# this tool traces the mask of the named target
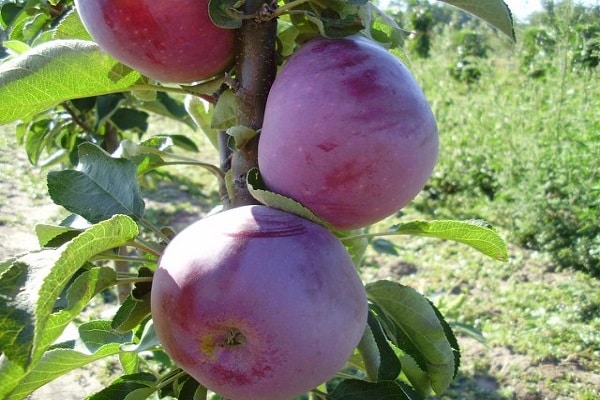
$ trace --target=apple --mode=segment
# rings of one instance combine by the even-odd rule
[[[186,83],[207,79],[225,70],[233,62],[234,30],[218,28],[211,20],[208,13],[208,0],[75,0],[76,8],[87,30],[101,48],[116,59],[147,76],[160,81]]]
[[[368,309],[365,289],[345,248],[333,234],[321,226],[294,215],[261,205],[236,208],[206,217],[183,230],[167,245],[153,279],[151,298],[152,315],[156,332],[164,349],[174,362],[207,388],[231,400],[288,400],[310,390],[333,377],[347,362],[364,333]]]
[[[317,38],[308,42],[289,58],[276,78],[268,97],[258,151],[258,164],[263,179],[270,190],[298,201],[338,229],[355,229],[369,225],[397,212],[417,195],[431,175],[438,153],[438,131],[434,115],[421,89],[408,69],[394,56],[374,42],[359,36],[352,36],[342,39]]]

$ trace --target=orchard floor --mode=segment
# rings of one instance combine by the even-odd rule
[[[552,271],[538,254],[512,247],[509,265],[487,261],[461,246],[439,246],[439,242],[420,239],[396,243],[403,249],[400,259],[369,252],[363,272],[366,280],[393,279],[412,286],[433,300],[450,321],[476,326],[489,339],[486,345],[459,331],[458,337],[462,350],[462,365],[459,375],[447,393],[434,399],[454,399],[583,400],[600,399],[600,344],[597,333],[585,331],[587,325],[600,325],[600,282],[578,274]],[[35,223],[59,222],[66,213],[52,204],[45,191],[44,172],[30,166],[21,147],[16,150],[12,131],[0,126],[0,260],[37,247],[34,231]],[[515,307],[520,291],[526,294],[532,284],[548,293],[570,281],[582,290],[592,313],[589,322],[579,325],[568,322],[565,328],[590,336],[584,344],[571,349],[557,343],[555,351],[544,346],[545,342],[556,339],[546,336],[545,326],[556,321],[527,310],[535,307],[535,302],[524,308]],[[119,371],[118,362],[114,360],[101,361],[76,371],[43,387],[29,398],[37,400],[78,400],[98,390],[113,379]],[[181,226],[208,211],[209,198],[199,200],[172,184],[163,188],[184,201],[185,208],[168,209],[158,196],[148,201],[148,208],[162,217],[166,215]],[[116,304],[102,304],[88,312],[95,317],[110,317],[114,312]],[[575,307],[580,299],[566,294],[557,300],[564,309]],[[547,313],[553,312],[549,304],[541,301]],[[527,346],[541,349],[528,352]],[[523,302],[532,300],[523,294]],[[523,343],[524,336],[530,343]]]

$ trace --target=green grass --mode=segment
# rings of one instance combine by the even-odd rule
[[[455,81],[447,72],[453,56],[441,44],[432,60],[414,60],[412,67],[433,107],[440,129],[441,150],[438,164],[429,185],[414,204],[419,210],[433,216],[465,218],[483,218],[510,231],[512,241],[528,248],[544,251],[552,255],[552,261],[556,268],[576,268],[600,276],[600,229],[596,222],[600,216],[600,165],[597,160],[600,149],[600,81],[598,73],[575,73],[565,68],[566,61],[559,58],[551,60],[558,67],[543,79],[531,79],[519,72],[519,48],[498,46],[498,52],[485,62],[481,81],[471,85]]]

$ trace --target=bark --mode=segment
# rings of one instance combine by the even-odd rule
[[[236,76],[238,83],[235,93],[237,108],[238,123],[256,130],[262,127],[267,96],[276,74],[276,62],[275,51],[277,23],[275,19],[267,22],[252,18],[244,20],[242,27],[238,30],[236,38]],[[246,175],[249,170],[258,166],[258,136],[251,140],[241,149],[233,153],[231,159],[231,170],[233,182],[233,195],[231,201],[231,207],[258,203],[248,192],[246,181]],[[266,4],[261,0],[247,0],[244,6],[244,14],[253,15],[260,11]]]

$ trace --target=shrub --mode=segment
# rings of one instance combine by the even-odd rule
[[[464,29],[457,32],[453,41],[457,43],[456,52],[456,60],[454,64],[450,69],[450,73],[453,78],[461,82],[472,83],[476,82],[481,78],[482,72],[482,65],[481,60],[487,58],[488,47],[482,34],[468,29]]]

